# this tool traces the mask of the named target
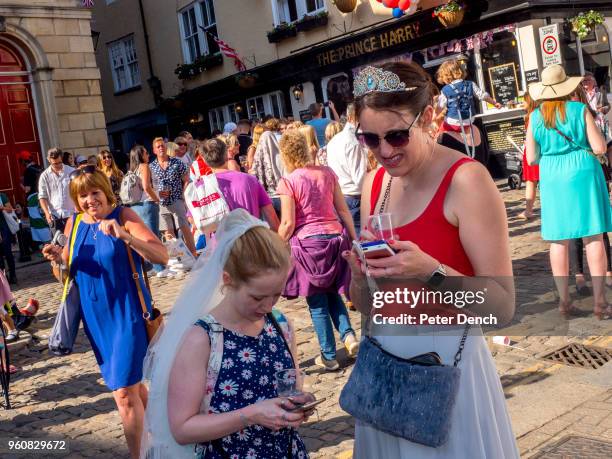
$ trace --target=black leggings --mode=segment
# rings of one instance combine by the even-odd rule
[[[583,255],[584,247],[583,238],[573,240],[574,244],[575,266],[575,274],[584,274],[584,268]],[[612,262],[610,254],[610,243],[609,238],[607,232],[603,232],[603,237],[607,258],[607,271],[612,271]]]

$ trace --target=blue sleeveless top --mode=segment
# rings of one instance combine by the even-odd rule
[[[141,307],[127,254],[127,245],[120,239],[105,235],[99,231],[99,223],[88,224],[81,220],[76,233],[73,257],[70,269],[71,275],[75,280],[79,290],[82,316],[85,332],[89,339],[106,385],[112,390],[130,386],[141,381],[143,373],[142,367],[148,344],[144,321]],[[122,207],[117,207],[106,218],[120,221],[120,214]],[[142,276],[141,256],[133,251],[132,253],[137,269]],[[151,302],[149,294],[141,279],[141,285],[147,306],[151,311]]]

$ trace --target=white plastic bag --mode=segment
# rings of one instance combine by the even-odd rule
[[[196,181],[190,183],[185,190],[185,200],[194,221],[198,229],[204,234],[209,234],[215,231],[217,226],[221,221],[230,211],[229,207],[221,191],[216,176],[213,174],[199,177]]]
[[[168,266],[179,265],[181,270],[190,270],[195,263],[196,259],[187,247],[182,238],[177,239],[173,238],[171,239],[166,239],[162,242],[168,251],[169,261]]]

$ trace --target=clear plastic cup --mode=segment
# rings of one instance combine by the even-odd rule
[[[277,390],[278,396],[284,397],[288,397],[300,395],[302,392],[299,386],[298,378],[298,374],[296,369],[284,369],[275,373],[275,378],[277,385]]]
[[[392,213],[379,213],[381,214],[376,214],[369,217],[367,227],[368,231],[372,233],[377,239],[384,240],[390,240],[394,239],[394,228],[392,222]]]

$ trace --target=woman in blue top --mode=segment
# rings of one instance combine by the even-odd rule
[[[541,105],[532,113],[527,132],[526,153],[529,164],[540,163],[540,175],[542,230],[542,238],[551,242],[550,256],[553,275],[560,295],[559,311],[566,317],[578,311],[570,302],[568,288],[569,260],[569,239],[584,238],[590,272],[593,280],[594,314],[599,320],[612,314],[612,309],[606,304],[604,286],[607,262],[602,233],[612,231],[612,216],[606,184],[601,165],[595,156],[606,154],[606,144],[585,104],[571,101],[570,97],[581,81],[581,77],[568,78],[560,65],[551,65],[542,72],[542,82],[531,85],[528,92]]]
[[[141,383],[143,372],[143,363],[148,343],[141,305],[126,250],[131,250],[142,280],[142,256],[153,263],[166,263],[168,259],[167,251],[161,242],[131,209],[116,206],[115,196],[107,176],[93,166],[86,166],[71,173],[70,194],[81,217],[75,227],[76,234],[70,264],[68,259],[69,247],[46,245],[43,250],[46,258],[52,261],[56,277],[62,279],[57,262],[69,265],[70,277],[74,279],[79,289],[83,324],[106,384],[112,390],[122,421],[129,450],[132,458],[138,458],[145,409],[147,401],[147,390]],[[77,215],[66,224],[65,233],[69,240]],[[149,293],[143,284],[142,291],[150,309]]]

